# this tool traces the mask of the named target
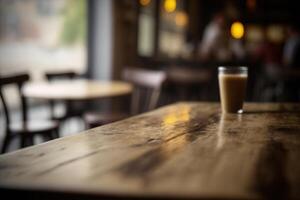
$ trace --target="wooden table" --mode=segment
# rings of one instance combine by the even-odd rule
[[[31,197],[55,199],[81,199],[85,197],[94,198],[102,197],[108,199],[125,197],[129,199],[150,198],[191,199],[295,199],[300,197],[300,104],[246,104],[244,114],[235,114],[221,115],[219,104],[209,103],[178,103],[141,115],[90,130],[74,136],[59,139],[43,144],[0,156],[0,183],[1,193],[7,193],[12,196]]]
[[[76,100],[88,100],[100,98],[112,97],[125,95],[131,93],[133,88],[131,84],[126,82],[118,81],[96,81],[81,79],[83,80],[64,80],[49,82],[36,82],[27,84],[23,89],[23,94],[27,97],[39,99],[54,100],[65,100],[69,101]]]

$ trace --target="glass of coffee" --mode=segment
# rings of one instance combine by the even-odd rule
[[[218,71],[219,87],[220,93],[222,112],[225,113],[242,113],[243,111],[243,103],[245,98],[247,82],[248,72],[248,68],[244,66],[236,67],[219,66]]]

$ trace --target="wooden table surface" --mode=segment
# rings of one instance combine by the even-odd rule
[[[79,80],[61,80],[50,82],[35,82],[26,84],[23,89],[23,94],[27,97],[39,99],[56,100],[87,100],[101,98],[111,97],[124,95],[132,93],[133,88],[131,84],[126,82],[120,81],[100,81],[81,79]]]
[[[296,199],[300,197],[300,104],[246,104],[244,114],[235,114],[221,115],[219,104],[209,103],[178,103],[151,112],[97,128],[72,136],[59,139],[46,143],[0,156],[0,187],[2,192],[7,192],[11,195],[22,194],[32,195],[37,194],[42,195],[47,193],[51,197],[67,199],[68,195],[76,194],[72,199],[76,197],[105,197],[114,198],[125,197],[130,198],[211,199]]]

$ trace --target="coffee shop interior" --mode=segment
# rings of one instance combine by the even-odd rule
[[[55,199],[59,200],[106,199],[275,199],[299,199],[300,194],[300,20],[298,1],[282,0],[0,0],[0,195],[12,199]]]
[[[300,56],[299,8],[296,1],[266,0],[86,0],[0,0],[0,80],[1,92],[0,137],[2,153],[14,151],[21,148],[38,144],[54,139],[77,134],[85,130],[122,120],[163,106],[182,101],[191,102],[219,102],[218,66],[248,66],[248,78],[246,96],[246,102],[299,102]],[[25,131],[28,136],[32,130],[34,136],[25,138],[21,136]]]

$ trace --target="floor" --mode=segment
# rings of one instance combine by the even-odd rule
[[[63,137],[70,135],[76,134],[84,130],[85,128],[84,122],[79,118],[71,118],[66,121],[60,128],[60,136]],[[48,119],[50,115],[50,111],[48,106],[46,105],[39,105],[37,106],[31,106],[29,112],[29,118],[33,120],[36,119]],[[0,110],[0,146],[2,146],[2,144],[5,132],[5,125],[4,116],[2,110]],[[8,152],[11,152],[16,150],[19,149],[19,139],[17,138],[11,142],[9,147]],[[17,111],[13,111],[12,114],[11,118],[12,121],[20,119],[20,113]],[[64,109],[63,105],[57,105],[55,111],[58,111],[59,113],[64,111]],[[38,144],[42,142],[42,141],[39,137],[35,138],[35,143]]]

